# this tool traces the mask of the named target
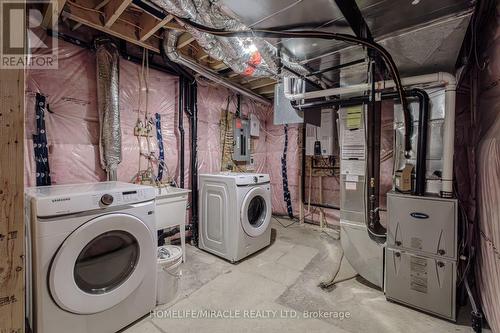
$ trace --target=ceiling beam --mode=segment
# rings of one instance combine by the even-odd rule
[[[55,26],[57,25],[58,19],[61,13],[66,2],[66,0],[51,0],[47,5],[45,8],[44,16],[43,17],[42,26],[46,29],[51,29]]]
[[[131,4],[132,0],[111,0],[104,8],[105,18],[105,22],[104,26],[108,28],[112,26],[120,16],[130,4]]]
[[[174,30],[183,31],[185,32],[186,30],[185,28],[181,26],[177,23],[173,21],[169,22],[165,25],[165,28]]]
[[[272,79],[268,78],[262,78],[258,80],[253,82],[253,83],[248,85],[249,88],[253,90],[256,89],[266,87],[272,85],[274,86],[276,83],[276,81]]]
[[[195,38],[191,36],[192,35],[188,33],[184,33],[178,38],[177,48],[180,49],[188,45],[194,41],[195,41]]]
[[[108,4],[110,0],[104,0],[100,2],[94,7],[95,10],[99,10],[105,6],[107,4]],[[81,23],[77,23],[70,29],[73,31],[77,30],[82,24]]]
[[[149,41],[140,41],[136,35],[136,28],[118,20],[112,27],[107,27],[101,22],[99,13],[90,11],[87,11],[75,6],[71,5],[71,1],[66,4],[70,11],[64,10],[62,13],[65,17],[82,24],[111,35],[137,45],[148,49],[156,53],[160,53],[159,46]]]
[[[205,52],[201,47],[200,49],[197,53],[197,54],[196,58],[198,62],[203,60],[209,57],[209,54]]]
[[[210,68],[214,70],[219,71],[223,69],[228,68],[228,67],[224,62],[220,61],[219,61],[215,63],[211,65],[210,64]]]
[[[370,30],[355,0],[334,0],[337,6],[348,23],[356,36],[362,38],[373,40]]]
[[[261,95],[266,94],[273,94],[275,89],[274,90],[274,85],[270,86],[269,86],[261,88],[254,90],[254,92]]]
[[[145,41],[174,18],[173,16],[169,14],[161,21],[146,13],[141,16],[140,25],[142,29],[139,35],[139,41]]]

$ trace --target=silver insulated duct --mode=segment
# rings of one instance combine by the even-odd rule
[[[122,158],[121,147],[121,133],[119,103],[119,55],[116,46],[108,40],[96,40],[97,86],[97,96],[100,131],[99,145],[101,166],[107,173],[108,180],[117,180],[117,167]]]
[[[278,55],[278,49],[264,39],[257,37],[220,37],[202,32],[186,24],[184,28],[195,38],[198,43],[212,58],[222,61],[235,72],[250,77],[271,77],[277,79],[281,76],[289,76],[306,75],[310,72],[299,64],[293,61],[285,54]],[[238,20],[227,15],[221,8],[219,1],[199,0],[150,0],[167,12],[180,17],[188,18],[200,24],[220,29],[236,31],[245,31],[250,29]],[[169,54],[170,60],[179,62],[179,56],[174,55],[172,49]],[[168,33],[170,39],[178,39],[178,33],[173,31]],[[282,75],[280,73],[279,62],[281,62],[284,66]],[[185,59],[182,59],[184,65],[193,69],[191,64],[185,64]],[[310,79],[319,81],[315,76]]]
[[[183,55],[177,51],[177,43],[181,32],[172,30],[165,33],[163,40],[163,47],[166,55],[174,62],[179,63],[185,66],[211,80],[250,98],[266,105],[270,105],[271,101],[259,95],[247,88],[236,83],[230,81],[222,77],[216,72],[206,68],[195,61]]]

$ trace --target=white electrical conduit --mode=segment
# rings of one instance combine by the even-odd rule
[[[456,79],[453,75],[445,72],[439,72],[437,73],[410,77],[402,79],[402,86],[427,85],[443,86],[445,89],[445,114],[443,140],[443,162],[442,185],[441,196],[446,197],[451,197],[453,193],[453,166],[454,146],[455,122]],[[285,91],[285,97],[292,101],[325,97],[365,92],[371,90],[371,82],[349,86],[329,89],[295,94],[290,93],[290,89]],[[380,81],[375,84],[376,90],[383,90],[396,87],[394,81]]]

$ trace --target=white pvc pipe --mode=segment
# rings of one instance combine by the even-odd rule
[[[402,85],[407,86],[435,84],[445,87],[445,115],[443,135],[443,162],[442,185],[441,196],[447,197],[451,197],[453,193],[453,165],[454,147],[455,125],[456,80],[453,75],[445,72],[439,72],[437,73],[410,77],[402,79]],[[296,94],[286,94],[287,98],[293,101],[349,94],[359,93],[371,90],[371,83],[363,83],[349,86]],[[382,90],[396,87],[394,81],[380,81],[375,84],[376,90]]]

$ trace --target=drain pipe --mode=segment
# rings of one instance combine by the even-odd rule
[[[410,77],[401,79],[403,86],[425,85],[426,86],[443,86],[445,89],[445,115],[443,135],[443,165],[441,197],[453,197],[453,165],[454,147],[455,123],[456,78],[451,74],[442,72],[437,73]],[[309,92],[290,94],[286,94],[287,98],[292,101],[297,101],[309,99],[349,94],[354,94],[371,90],[371,82],[343,87]],[[375,87],[377,91],[396,87],[393,80],[376,82]]]
[[[163,40],[163,47],[167,56],[171,61],[183,65],[213,81],[219,84],[261,103],[269,106],[273,103],[269,99],[265,98],[249,89],[226,79],[221,77],[220,74],[203,66],[195,61],[186,57],[178,52],[177,47],[178,38],[182,32],[175,30],[168,30],[165,34]]]
[[[192,233],[193,244],[198,247],[198,234],[199,230],[198,225],[198,181],[197,140],[198,133],[197,132],[197,122],[198,120],[197,115],[198,111],[197,104],[197,83],[195,79],[194,81],[188,83],[188,95],[189,101],[188,101],[190,112],[189,111],[190,123],[191,145],[191,176],[190,180],[191,186],[191,192],[192,224],[193,228]]]
[[[185,144],[185,132],[183,123],[184,109],[184,105],[185,99],[184,101],[185,91],[185,80],[183,76],[179,76],[179,82],[178,111],[178,128],[180,136],[180,141],[179,168],[180,168],[179,175],[179,187],[184,189],[185,156],[184,158]]]

